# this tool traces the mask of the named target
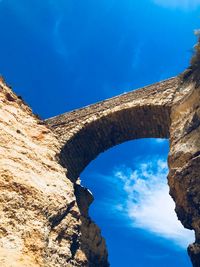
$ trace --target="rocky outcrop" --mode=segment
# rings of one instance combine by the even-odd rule
[[[170,193],[174,199],[176,204],[176,212],[179,219],[186,228],[195,230],[196,242],[192,245],[189,246],[188,251],[194,267],[200,267],[200,175],[199,171],[200,165],[200,90],[193,82],[184,81],[180,86],[176,94],[174,101],[174,105],[172,109],[171,115],[170,142],[169,167],[170,170],[168,178],[169,178]]]
[[[88,215],[87,211],[92,198],[88,191],[77,184],[72,183],[66,176],[66,170],[58,163],[59,145],[58,141],[52,132],[37,118],[32,113],[29,107],[19,98],[1,81],[0,86],[0,204],[0,266],[5,267],[15,267],[46,266],[50,267],[67,266],[108,266],[106,246],[98,228],[91,220]]]

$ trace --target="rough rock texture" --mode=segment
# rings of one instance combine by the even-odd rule
[[[200,177],[199,173],[200,155],[200,88],[191,72],[192,68],[180,77],[174,78],[77,110],[55,117],[43,122],[36,118],[28,107],[0,80],[0,203],[0,266],[6,267],[29,266],[56,267],[67,266],[104,267],[108,266],[106,246],[98,228],[91,220],[88,215],[88,209],[93,199],[89,191],[81,186],[78,178],[82,170],[96,157],[102,152],[113,146],[131,139],[153,137],[170,138],[169,169],[170,167],[169,178],[170,193],[175,201],[177,216],[186,228],[195,230],[196,240],[194,244],[189,246],[188,251],[194,267],[200,267]]]
[[[100,230],[91,220],[88,216],[87,210],[92,198],[88,191],[79,185],[74,185],[66,176],[66,170],[58,163],[57,158],[59,151],[59,144],[53,133],[38,119],[33,115],[29,107],[24,104],[21,99],[17,98],[9,88],[1,80],[0,85],[0,216],[0,266],[5,267],[28,267],[45,266],[49,267],[64,266],[108,266],[107,259],[107,254],[105,243],[100,234]],[[75,191],[77,196],[78,201],[76,200]]]
[[[171,147],[169,157],[169,167],[170,171],[168,176],[170,189],[170,193],[176,202],[176,212],[179,219],[186,228],[195,230],[196,242],[192,245],[189,246],[188,251],[194,267],[200,267],[200,88],[196,87],[195,83],[185,81],[182,84],[176,94],[171,114],[171,118],[172,122],[170,130],[170,139]]]

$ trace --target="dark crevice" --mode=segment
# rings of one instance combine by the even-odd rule
[[[62,220],[67,216],[74,205],[75,205],[76,201],[75,200],[70,203],[69,204],[67,208],[68,209],[62,210],[57,214],[49,218],[49,222],[51,223],[51,227],[52,229],[54,228],[61,223]]]
[[[72,242],[70,248],[71,253],[72,255],[72,259],[73,259],[76,253],[80,246],[79,242],[79,238],[77,234],[73,234],[72,238]]]

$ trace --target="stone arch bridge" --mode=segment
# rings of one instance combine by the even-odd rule
[[[62,148],[61,153],[62,162],[68,170],[67,176],[74,180],[76,180],[85,167],[102,152],[116,145],[129,140],[141,138],[169,138],[170,116],[170,112],[179,82],[179,78],[173,78],[166,81],[162,82],[128,93],[79,109],[55,117],[47,120],[46,122],[57,135]]]
[[[196,242],[189,247],[188,251],[194,266],[200,267],[200,177],[199,173],[200,155],[200,103],[200,95],[199,91],[192,82],[185,82],[179,77],[175,77],[110,99],[79,109],[51,118],[45,121],[58,138],[61,150],[60,157],[61,164],[67,169],[67,177],[75,182],[85,167],[102,152],[116,145],[129,140],[141,138],[169,138],[170,142],[170,152],[168,160],[170,172],[168,178],[170,189],[170,193],[176,203],[176,211],[179,219],[186,228],[195,230],[196,236]]]

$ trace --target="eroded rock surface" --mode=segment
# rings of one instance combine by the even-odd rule
[[[19,98],[1,81],[0,86],[0,266],[5,267],[30,267],[43,266],[47,267],[74,266],[108,266],[106,246],[104,241],[97,226],[92,222],[87,213],[88,207],[92,200],[90,194],[87,195],[88,201],[81,202],[81,197],[83,196],[86,189],[76,190],[78,201],[78,205],[74,190],[74,185],[66,176],[66,170],[58,163],[59,145],[58,141],[52,132],[38,119],[33,115],[29,107]]]
[[[171,120],[172,122],[170,132],[170,143],[169,166],[170,171],[169,174],[169,180],[170,192],[176,203],[176,212],[179,219],[186,228],[195,230],[196,242],[192,245],[189,246],[188,251],[194,267],[200,267],[200,90],[194,82],[188,81],[186,80],[181,84],[174,100],[174,105],[171,114]]]

